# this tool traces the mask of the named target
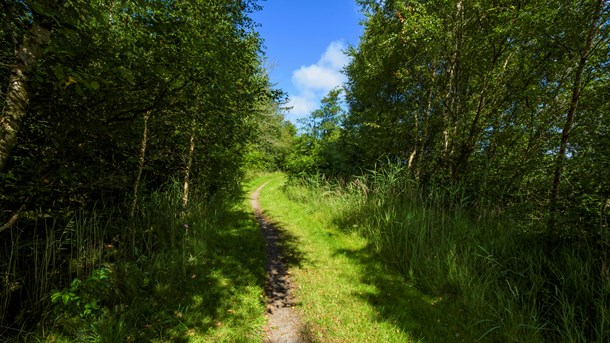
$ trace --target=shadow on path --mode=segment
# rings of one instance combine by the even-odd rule
[[[269,220],[262,211],[258,200],[261,191],[267,184],[263,184],[250,197],[252,208],[259,223],[266,246],[267,259],[266,266],[266,278],[265,291],[267,298],[267,317],[268,321],[265,331],[266,336],[263,342],[284,342],[288,343],[308,341],[306,330],[294,308],[297,304],[292,291],[294,287],[290,277],[289,266],[300,266],[304,256],[297,248],[298,239],[282,229],[279,224]]]

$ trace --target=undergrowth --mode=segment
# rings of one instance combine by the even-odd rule
[[[439,305],[446,304],[446,316],[459,318],[463,326],[482,342],[556,342],[606,342],[610,340],[610,274],[607,267],[607,252],[585,243],[559,244],[550,249],[543,238],[520,228],[518,224],[492,208],[473,208],[465,197],[457,190],[429,187],[425,191],[399,168],[395,168],[354,179],[349,182],[332,182],[315,177],[292,181],[284,188],[287,195],[293,200],[327,213],[338,227],[347,232],[356,232],[368,240],[370,249],[418,289],[437,298]]]
[[[12,230],[12,246],[5,242],[0,268],[3,276],[2,301],[3,327],[0,331],[0,341],[31,342],[141,342],[187,342],[210,341],[227,342],[260,341],[264,322],[264,246],[256,223],[246,202],[228,206],[210,201],[193,204],[187,209],[181,208],[179,187],[156,193],[143,204],[135,218],[128,220],[104,217],[107,212],[102,208],[86,213],[72,213],[63,220],[45,220],[44,216],[37,216],[30,221],[29,226]]]

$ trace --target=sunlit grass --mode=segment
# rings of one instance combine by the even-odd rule
[[[357,278],[355,272],[350,279],[376,286],[367,296],[368,304],[373,306],[384,322],[396,323],[400,330],[424,341],[436,342],[453,341],[474,342],[563,342],[606,341],[610,337],[608,304],[610,297],[610,286],[604,255],[590,245],[558,246],[549,251],[536,237],[522,230],[507,218],[483,214],[495,212],[488,209],[479,212],[464,205],[468,202],[458,190],[430,187],[424,192],[400,170],[390,170],[383,172],[374,172],[368,176],[336,184],[316,178],[291,182],[278,193],[268,207],[272,209],[282,203],[291,202],[294,208],[280,214],[290,219],[292,211],[309,218],[300,225],[307,225],[308,221],[317,220],[303,235],[326,241],[332,250],[338,238],[353,237],[364,240],[359,248],[343,248],[339,254],[367,267]],[[331,260],[319,267],[331,266],[329,273],[337,274]],[[335,279],[328,282],[342,288],[341,284]]]
[[[268,182],[261,194],[261,205],[266,214],[286,230],[284,243],[290,252],[288,263],[296,286],[297,310],[301,313],[309,339],[321,342],[474,342],[607,341],[610,336],[610,273],[602,254],[588,246],[570,249],[558,247],[545,253],[532,237],[524,235],[500,218],[473,217],[458,201],[449,206],[442,192],[430,192],[426,198],[406,180],[392,180],[392,174],[335,186],[315,179],[287,184],[283,174],[261,175],[244,186],[248,193]],[[265,323],[264,274],[264,243],[246,197],[230,209],[207,204],[195,205],[187,215],[177,216],[170,197],[158,197],[145,207],[137,224],[115,238],[98,234],[112,229],[94,213],[90,218],[81,213],[62,227],[47,222],[33,233],[49,244],[22,247],[7,255],[14,259],[29,248],[37,251],[32,260],[34,283],[40,286],[38,297],[45,312],[36,335],[25,331],[9,336],[12,342],[261,342]],[[70,280],[45,279],[64,267],[84,283],[94,269],[105,268],[110,271],[109,287],[97,291],[92,295],[100,306],[92,315],[83,314],[83,304],[73,307],[49,303],[49,288],[70,288]],[[69,256],[62,266],[60,253]],[[80,288],[77,295],[86,295],[86,288]],[[11,258],[3,263],[12,266]]]
[[[266,213],[290,234],[295,236],[295,248],[300,250],[303,259],[291,269],[298,288],[299,309],[313,338],[321,342],[398,342],[431,341],[474,341],[469,331],[462,325],[463,315],[459,307],[448,303],[445,297],[421,292],[397,273],[382,262],[369,241],[354,231],[346,232],[339,229],[332,221],[339,210],[348,203],[333,197],[330,204],[317,200],[324,196],[304,187],[289,190],[287,195],[284,188],[285,177],[278,175],[265,188],[261,194],[261,204]]]

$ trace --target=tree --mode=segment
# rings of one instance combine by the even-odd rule
[[[600,130],[578,130],[579,125],[608,125],[599,94],[607,84],[610,6],[604,1],[473,1],[449,0],[421,1],[362,1],[360,3],[366,16],[364,33],[358,46],[350,49],[351,62],[346,69],[347,76],[346,97],[349,108],[342,142],[357,151],[355,163],[366,169],[374,167],[379,160],[405,164],[412,175],[425,183],[460,184],[476,198],[490,197],[536,218],[552,218],[547,223],[554,237],[588,233],[591,220],[572,212],[572,208],[596,208],[594,216],[600,221],[607,195],[573,177],[592,161],[591,137]],[[564,178],[572,185],[583,185],[581,194],[562,187]],[[595,177],[595,184],[605,184],[601,177]],[[589,205],[577,205],[586,199]],[[555,230],[558,224],[567,230]]]
[[[341,124],[345,118],[345,112],[342,107],[340,98],[343,90],[339,88],[334,88],[321,101],[321,107],[315,110],[308,116],[299,120],[302,132],[298,139],[295,149],[288,162],[289,170],[294,174],[307,174],[322,173],[329,176],[346,173],[349,167],[346,162],[350,154],[349,149],[338,142],[342,133]]]
[[[259,6],[250,0],[172,1],[4,1],[0,13],[0,82],[17,86],[0,95],[3,104],[0,135],[0,233],[4,242],[9,242],[14,232],[24,232],[23,243],[14,246],[22,251],[1,250],[0,274],[24,280],[33,280],[27,267],[6,273],[11,256],[23,256],[16,264],[28,266],[29,248],[45,245],[31,242],[38,220],[53,221],[55,231],[69,225],[73,214],[95,210],[97,215],[109,218],[109,227],[92,239],[103,239],[120,231],[119,238],[140,236],[137,225],[124,229],[116,214],[125,213],[137,223],[151,198],[175,183],[181,184],[183,208],[200,201],[233,199],[239,188],[247,146],[259,140],[257,128],[280,97],[281,92],[272,89],[262,63],[261,41],[249,16]],[[0,303],[2,326],[18,316],[3,316],[6,304],[13,304],[12,311],[25,313],[40,304],[48,290],[42,289],[34,281],[26,281],[19,290],[4,293]],[[64,269],[48,277],[71,279]],[[54,264],[66,266],[65,255],[59,254]],[[61,249],[82,249],[66,243]]]
[[[608,18],[606,12],[606,18],[602,18],[605,5],[607,13],[609,5],[605,4],[603,0],[597,0],[590,4],[584,4],[583,12],[574,14],[579,19],[579,23],[585,22],[587,24],[581,34],[577,34],[573,37],[568,33],[566,36],[571,40],[564,43],[557,42],[568,50],[566,53],[575,53],[577,61],[571,86],[571,95],[564,125],[561,131],[561,140],[559,146],[559,150],[557,155],[550,198],[551,220],[550,222],[551,230],[555,229],[560,185],[565,162],[569,138],[573,127],[581,95],[586,86],[587,80],[582,80],[585,76],[585,70],[589,64],[589,60],[595,52],[600,43],[607,41],[608,32],[602,32],[602,27],[607,24]],[[577,15],[583,15],[580,19]],[[566,11],[571,11],[569,7]],[[567,45],[573,45],[574,47],[570,47]]]
[[[5,13],[3,18],[4,27],[8,28],[6,34],[12,38],[14,54],[11,73],[8,82],[7,92],[4,97],[4,105],[0,120],[0,172],[3,170],[11,152],[17,143],[17,137],[21,129],[22,123],[27,113],[27,106],[30,100],[30,95],[28,91],[29,81],[34,68],[42,56],[43,48],[50,42],[53,26],[52,15],[58,6],[54,1],[40,2],[33,1],[30,8],[22,9],[18,2],[2,2]],[[10,31],[26,31],[22,42],[17,46],[16,42],[18,33]],[[19,25],[27,25],[27,28],[15,28]],[[32,17],[27,21],[23,16]]]

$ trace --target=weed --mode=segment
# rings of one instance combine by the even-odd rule
[[[92,274],[82,281],[76,277],[69,287],[62,290],[53,290],[51,293],[51,301],[57,304],[60,310],[70,314],[77,314],[83,318],[96,314],[101,309],[100,304],[100,299],[104,297],[108,290],[111,284],[109,280],[109,271],[106,267],[92,271]]]

